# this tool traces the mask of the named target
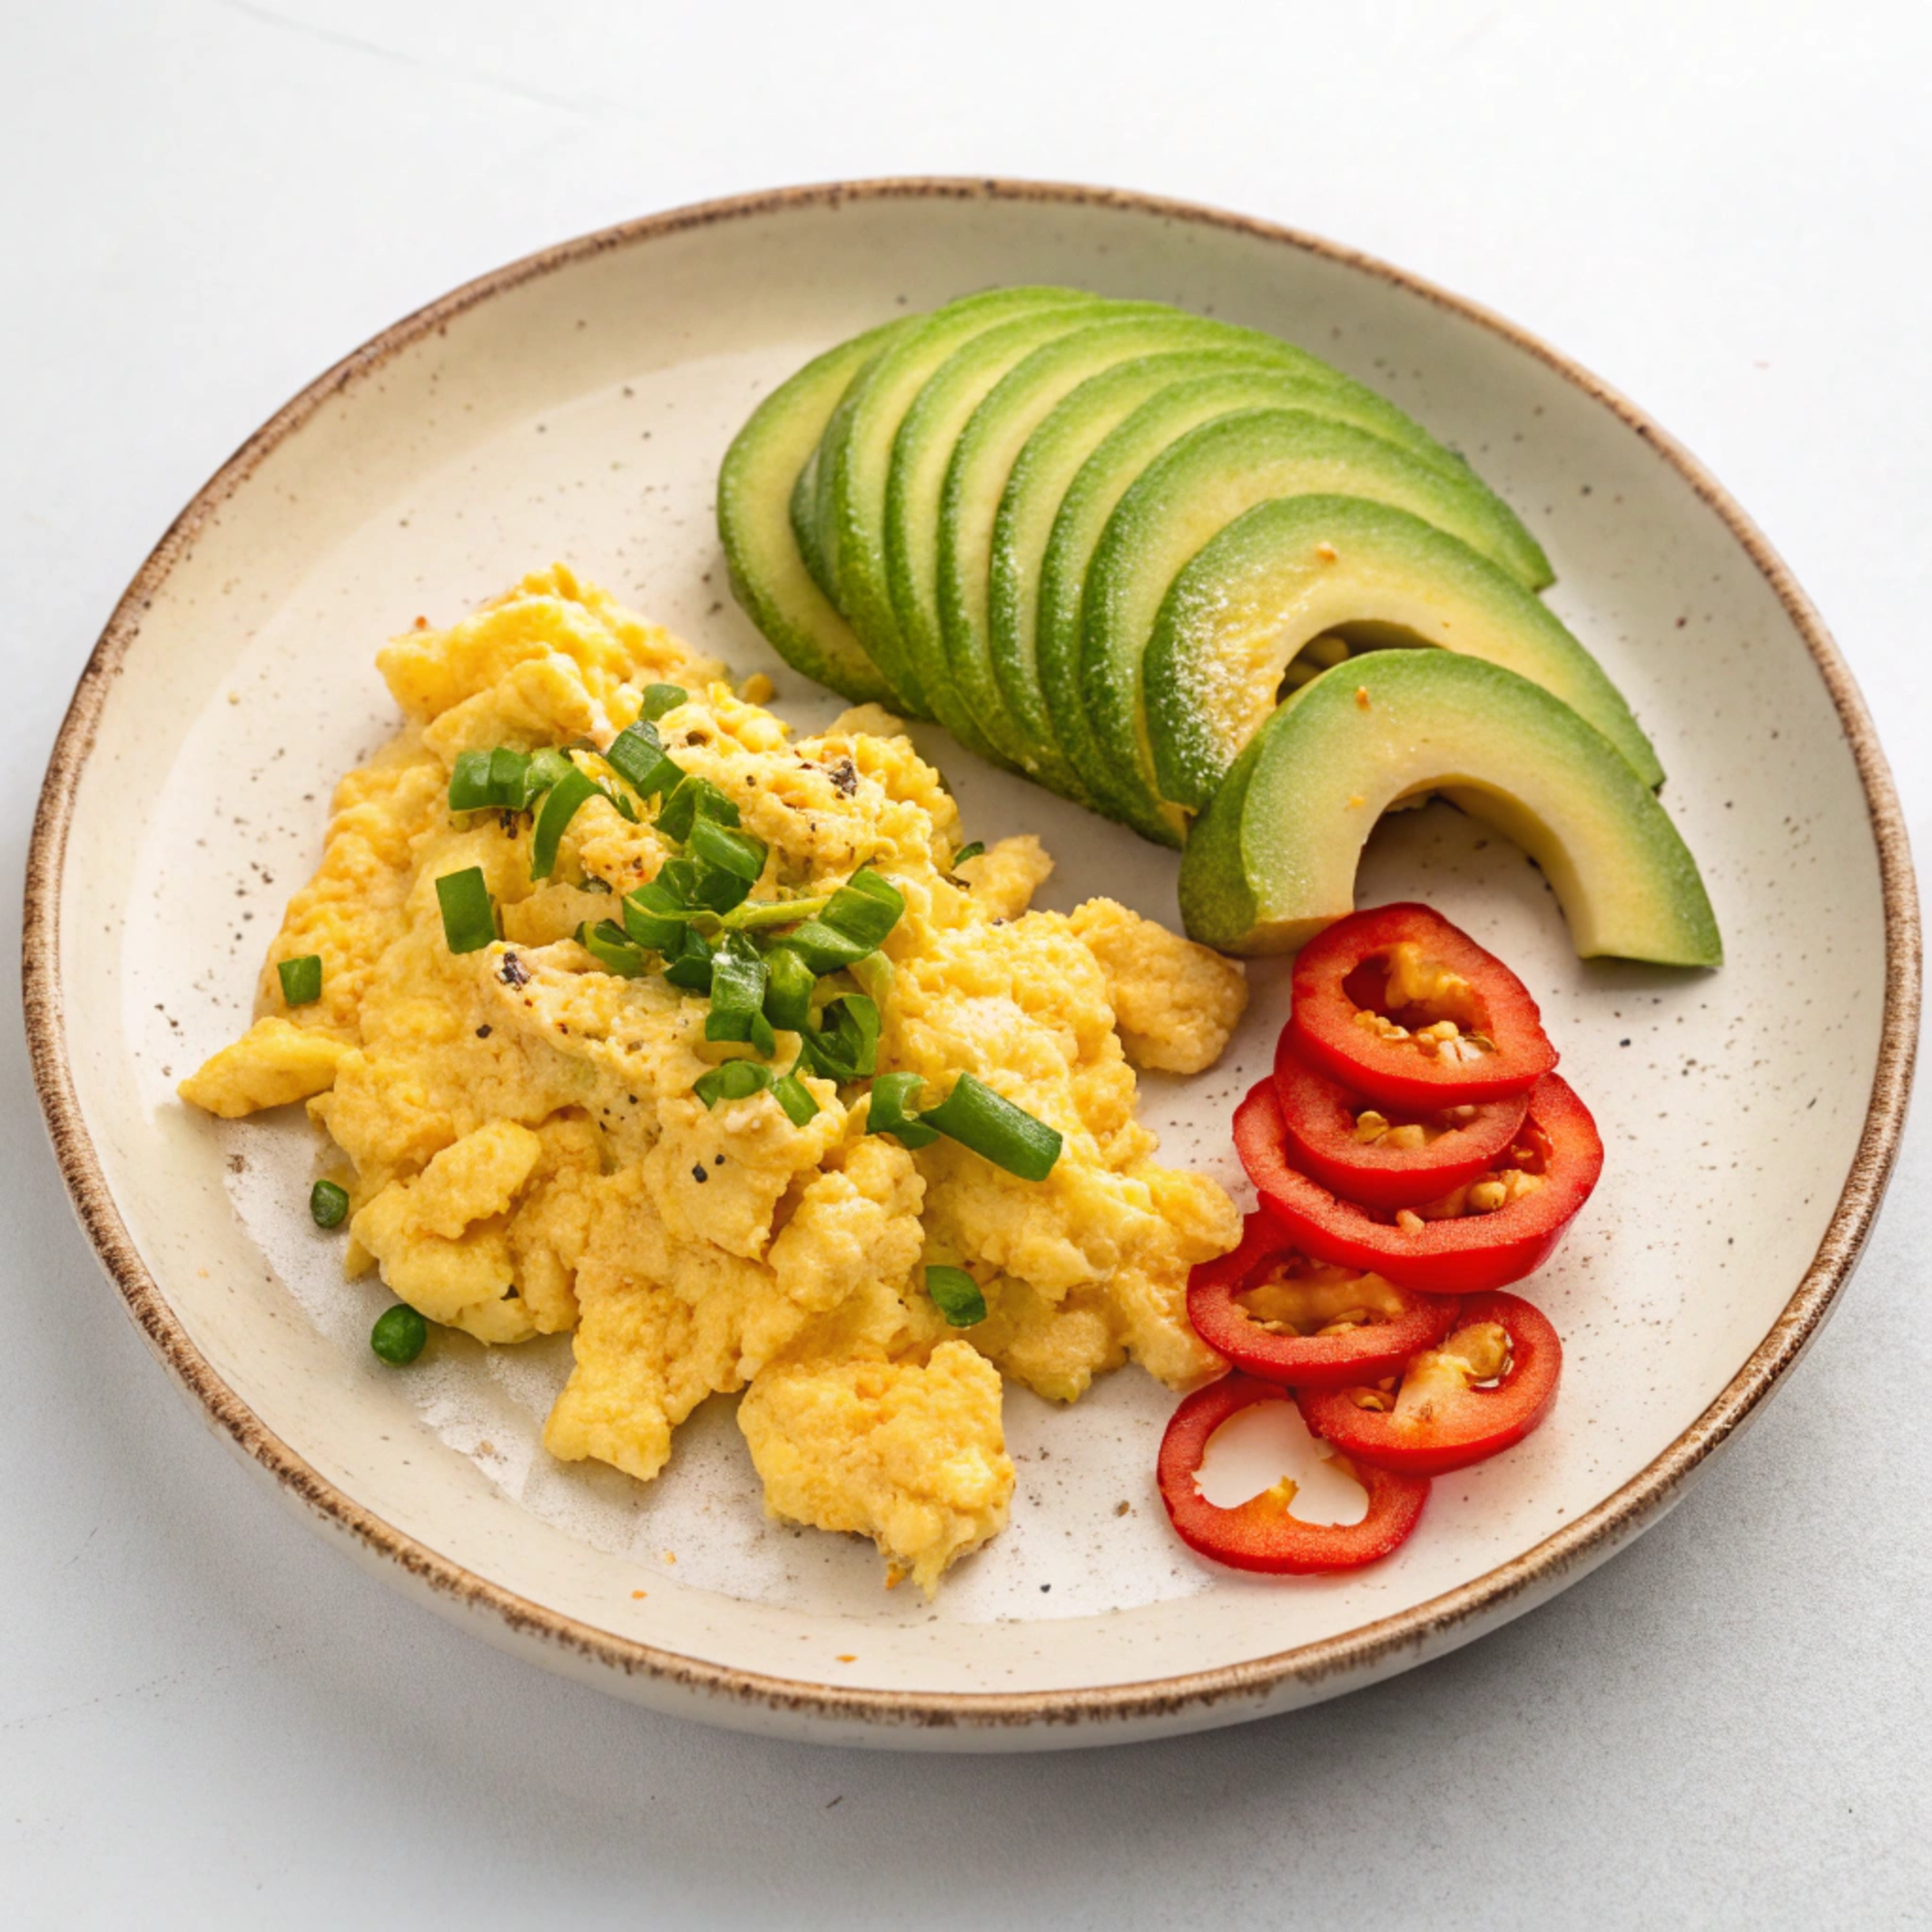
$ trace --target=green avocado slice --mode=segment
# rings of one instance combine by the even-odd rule
[[[788,665],[857,703],[893,701],[893,695],[849,626],[826,597],[801,554],[789,518],[792,493],[841,398],[860,368],[917,320],[906,317],[877,328],[822,355],[794,374],[763,401],[733,441],[720,470],[715,511],[734,596]]]
[[[1471,477],[1451,478],[1377,437],[1303,409],[1254,409],[1221,418],[1189,432],[1147,468],[1119,499],[1094,551],[1081,602],[1079,672],[1070,690],[1071,707],[1055,713],[1063,744],[1101,807],[1160,843],[1179,844],[1179,815],[1160,800],[1142,716],[1142,660],[1162,601],[1184,566],[1235,518],[1268,499],[1314,494],[1358,496],[1407,509],[1499,563],[1514,556],[1513,519],[1499,514],[1496,499]]]
[[[1613,743],[1652,789],[1663,777],[1653,749],[1602,668],[1547,606],[1509,575],[1464,544],[1408,512],[1355,497],[1300,497],[1267,501],[1239,517],[1202,549],[1173,581],[1156,620],[1143,663],[1145,724],[1161,797],[1198,810],[1212,797],[1241,748],[1273,712],[1286,672],[1305,646],[1326,634],[1357,646],[1419,645],[1468,653],[1512,669],[1562,698]]]
[[[1070,782],[1060,788],[1089,803],[1068,740],[1078,736],[1092,753],[1079,703],[1081,607],[1089,566],[1109,520],[1124,494],[1161,454],[1191,431],[1235,412],[1270,406],[1306,409],[1365,429],[1449,478],[1481,486],[1464,461],[1371,390],[1312,390],[1298,378],[1274,369],[1224,365],[1190,376],[1175,360],[1167,380],[1135,397],[1138,367],[1129,365],[1084,385],[1037,429],[1014,468],[996,527],[991,580],[995,662],[1009,705],[1061,759]],[[1498,515],[1513,525],[1524,564],[1539,588],[1552,579],[1547,561],[1505,506],[1492,496]]]
[[[961,744],[983,757],[1011,768],[1017,764],[954,690],[944,646],[938,580],[941,503],[950,460],[961,434],[987,396],[1012,369],[1041,348],[1109,314],[1145,323],[1172,319],[1173,310],[1154,303],[1111,302],[1094,297],[1089,303],[1057,305],[985,328],[951,353],[930,377],[908,408],[893,439],[885,501],[884,542],[887,580],[899,637],[919,685],[938,718]]]
[[[1055,407],[1029,436],[1011,466],[994,518],[987,585],[991,657],[1005,708],[1028,747],[1032,776],[1078,803],[1091,803],[1056,735],[1042,668],[1043,603],[1052,602],[1077,652],[1079,602],[1087,562],[1116,501],[1149,460],[1187,429],[1236,409],[1270,404],[1304,408],[1372,429],[1453,474],[1467,474],[1466,465],[1388,402],[1348,379],[1305,374],[1276,360],[1261,360],[1246,346],[1168,352],[1139,358],[1089,378]],[[1045,567],[1063,501],[1068,506],[1070,531],[1060,554],[1062,575],[1048,594]],[[1085,466],[1105,445],[1108,455],[1089,471]],[[1117,442],[1109,439],[1131,419],[1135,426]]]
[[[956,703],[1018,769],[1051,784],[1060,776],[1056,748],[1009,705],[994,664],[990,590],[996,526],[1012,471],[1034,431],[1069,395],[1109,370],[1158,358],[1189,373],[1227,365],[1220,357],[1285,374],[1305,398],[1355,395],[1362,409],[1406,426],[1399,412],[1307,351],[1267,333],[1156,305],[1116,304],[1105,317],[1048,342],[1005,372],[958,432],[948,464],[937,518],[937,611],[941,660],[921,671],[929,687],[941,677],[957,692]],[[1143,381],[1129,391],[1141,400],[1153,390]],[[930,616],[921,626],[922,638],[932,636]],[[980,349],[975,342],[955,363]]]
[[[886,500],[893,443],[904,417],[928,380],[957,349],[987,329],[1027,313],[1070,305],[1091,306],[1099,298],[1076,290],[1040,287],[997,289],[961,299],[919,319],[858,371],[833,414],[821,439],[814,476],[816,542],[824,586],[892,692],[895,709],[921,718],[933,715],[900,635],[891,596],[884,539]]]
[[[1493,826],[1535,858],[1557,894],[1580,957],[1613,956],[1674,966],[1717,967],[1723,955],[1717,922],[1695,862],[1657,798],[1614,745],[1557,696],[1499,665],[1443,650],[1385,650],[1334,667],[1295,694],[1251,738],[1188,838],[1178,890],[1186,929],[1198,941],[1247,955],[1292,951],[1351,909],[1360,853],[1377,818],[1392,804],[1433,791]]]

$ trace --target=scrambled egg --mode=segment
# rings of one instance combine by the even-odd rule
[[[573,1331],[575,1366],[544,1433],[554,1456],[602,1461],[647,1481],[665,1465],[675,1427],[707,1395],[746,1390],[739,1419],[774,1516],[872,1537],[890,1568],[932,1592],[943,1570],[1003,1526],[1014,1483],[1000,1428],[1000,1375],[1063,1402],[1129,1357],[1178,1388],[1220,1366],[1185,1318],[1188,1268],[1235,1246],[1239,1216],[1210,1179],[1158,1166],[1129,1063],[1198,1071],[1217,1056],[1246,1000],[1241,969],[1102,899],[1067,917],[1025,910],[1052,862],[1030,836],[1007,840],[951,871],[961,829],[951,795],[888,715],[870,706],[805,739],[721,681],[720,668],[557,567],[441,632],[419,626],[378,657],[408,728],[339,785],[320,870],[292,899],[262,971],[255,1025],[181,1085],[186,1100],[226,1119],[301,1099],[338,1148],[352,1208],[349,1259],[430,1318],[494,1345]],[[907,909],[885,943],[879,1070],[917,1072],[930,1106],[966,1070],[1063,1135],[1062,1155],[1044,1182],[1025,1181],[945,1138],[915,1151],[866,1130],[867,1085],[804,1077],[819,1112],[795,1126],[769,1091],[706,1108],[693,1083],[737,1048],[705,1040],[705,997],[606,971],[575,940],[678,850],[599,795],[569,823],[551,880],[532,883],[528,813],[449,812],[447,790],[464,750],[612,743],[656,682],[689,694],[657,726],[676,762],[720,787],[769,850],[761,896],[823,893],[870,863],[901,888]],[[501,917],[501,939],[460,956],[446,942],[435,881],[480,867]],[[924,1291],[926,1265],[965,1267],[984,1295],[985,1320],[955,1331]],[[323,961],[321,999],[287,1008],[275,965],[310,953]],[[774,1065],[791,1065],[798,1040],[781,1033]]]

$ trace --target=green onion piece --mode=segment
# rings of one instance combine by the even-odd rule
[[[970,1073],[961,1072],[946,1099],[922,1116],[923,1122],[1004,1169],[1030,1181],[1042,1181],[1051,1172],[1062,1148],[1060,1133],[1002,1097]]]
[[[604,756],[612,768],[644,798],[665,795],[674,791],[683,775],[682,769],[665,753],[654,725],[642,720],[620,733]]]
[[[720,947],[713,961],[710,1011],[706,1018],[705,1034],[706,1040],[748,1042],[753,1040],[753,1020],[761,1019],[768,975],[765,961],[747,941],[734,937]]]
[[[920,1076],[913,1072],[882,1074],[872,1081],[867,1118],[867,1132],[893,1134],[908,1149],[927,1146],[937,1138],[936,1130],[926,1126],[910,1108],[911,1099],[921,1085]]]
[[[882,953],[874,951],[853,962],[848,971],[866,995],[882,1008],[890,995],[894,977],[893,963]]]
[[[492,753],[485,750],[469,750],[458,754],[453,767],[448,794],[448,807],[453,812],[466,812],[493,808],[502,803],[491,783]]]
[[[462,954],[480,950],[491,944],[497,937],[495,911],[481,868],[474,867],[440,876],[435,883],[447,943],[452,953]]]
[[[398,1303],[379,1317],[370,1333],[370,1346],[379,1358],[390,1365],[404,1366],[415,1361],[422,1353],[428,1340],[428,1323],[415,1308]]]
[[[934,1266],[925,1269],[925,1283],[929,1296],[951,1327],[971,1327],[985,1321],[988,1312],[983,1295],[972,1276],[959,1267]]]
[[[709,993],[713,976],[712,948],[703,937],[686,926],[682,930],[675,949],[666,950],[664,977],[672,984],[689,991]]]
[[[734,873],[700,862],[684,862],[695,866],[689,901],[695,906],[716,914],[728,914],[744,902],[752,890],[752,882]],[[700,818],[698,824],[707,823]]]
[[[577,769],[562,751],[553,748],[544,748],[531,754],[524,764],[518,784],[516,795],[505,800],[513,809],[528,809],[541,794],[555,787]]]
[[[642,696],[642,715],[644,718],[654,722],[687,701],[687,693],[685,688],[670,683],[655,683],[646,687]]]
[[[822,918],[824,923],[862,944],[863,952],[877,950],[904,913],[905,901],[902,892],[881,874],[868,868],[854,873],[850,880],[834,892]]]
[[[593,926],[586,922],[578,926],[576,936],[578,943],[595,958],[605,971],[623,978],[645,977],[651,969],[644,951],[630,941],[623,929],[610,921],[602,921]]]
[[[741,823],[738,806],[707,779],[686,774],[666,800],[658,816],[657,828],[665,837],[681,843],[689,837],[695,818],[700,813],[727,826],[735,827]]]
[[[823,974],[848,968],[874,949],[814,917],[810,918],[786,936],[785,943],[795,950],[815,973]]]
[[[961,848],[953,856],[951,869],[956,872],[961,865],[984,853],[986,848],[983,842],[974,841]]]
[[[763,1011],[774,1028],[803,1033],[810,1024],[812,996],[816,978],[800,955],[783,946],[774,946],[764,956],[768,976]]]
[[[603,795],[597,784],[574,764],[549,790],[536,820],[531,855],[531,878],[536,882],[549,878],[555,868],[561,837],[578,810],[593,797]]]
[[[322,1179],[314,1183],[310,1198],[310,1209],[314,1225],[329,1230],[339,1227],[348,1216],[350,1201],[348,1191],[333,1181]]]
[[[499,747],[489,754],[489,779],[490,803],[494,807],[518,810],[526,808],[534,794],[528,789],[528,776],[532,762],[531,756],[510,747]]]
[[[678,949],[689,922],[689,912],[660,882],[653,881],[626,895],[622,906],[623,926],[628,937],[636,945],[668,955]]]
[[[803,1128],[820,1111],[819,1104],[803,1082],[798,1068],[795,1064],[791,1071],[773,1083],[771,1090],[793,1125]]]
[[[321,997],[323,980],[322,962],[319,955],[312,954],[281,961],[277,967],[284,1000],[288,1006],[294,1007],[314,1002]]]
[[[720,1099],[733,1100],[748,1098],[765,1089],[772,1081],[771,1069],[760,1062],[744,1060],[732,1060],[707,1070],[694,1082],[694,1091],[708,1109],[715,1106]]]
[[[767,850],[766,843],[742,833],[731,831],[706,815],[700,815],[694,821],[687,845],[692,855],[705,863],[754,885],[764,871]]]
[[[820,1030],[803,1034],[800,1051],[817,1074],[842,1083],[872,1076],[876,1069],[880,1019],[876,1003],[862,995],[853,995],[831,1003],[823,1010]]]
[[[724,917],[724,923],[728,930],[753,931],[768,927],[799,923],[817,914],[828,902],[819,897],[763,902],[740,905]]]

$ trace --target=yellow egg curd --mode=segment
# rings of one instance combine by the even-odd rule
[[[334,1143],[353,1208],[348,1260],[431,1319],[495,1346],[570,1330],[576,1362],[544,1432],[552,1455],[606,1462],[645,1482],[664,1468],[676,1425],[708,1395],[746,1390],[739,1416],[774,1516],[872,1537],[889,1567],[932,1592],[943,1570],[1004,1525],[1014,1484],[1000,1423],[1002,1375],[1064,1403],[1130,1356],[1170,1387],[1188,1387],[1219,1366],[1186,1319],[1188,1269],[1236,1245],[1240,1217],[1211,1179],[1157,1165],[1129,1062],[1196,1072],[1217,1057],[1246,1001],[1241,969],[1104,899],[1067,916],[1025,910],[1051,862],[1030,836],[962,861],[954,799],[890,716],[870,706],[805,739],[722,681],[721,668],[558,566],[441,631],[419,626],[378,658],[407,724],[395,741],[339,784],[320,869],[291,901],[263,969],[254,1026],[181,1085],[184,1099],[226,1119],[301,1099]],[[766,844],[762,899],[821,896],[869,866],[896,885],[906,906],[864,988],[880,1007],[879,1070],[917,1073],[929,1107],[967,1071],[1063,1137],[1046,1179],[1026,1180],[946,1138],[912,1150],[867,1127],[869,1081],[803,1077],[818,1110],[799,1126],[769,1089],[707,1106],[694,1083],[749,1047],[705,1040],[706,995],[606,969],[577,940],[679,853],[644,808],[623,816],[615,779],[571,818],[548,879],[532,882],[530,813],[449,809],[451,770],[466,750],[611,747],[655,683],[688,694],[656,723],[666,753],[734,803],[743,833]],[[468,953],[450,950],[436,881],[474,866],[493,896],[501,937]],[[965,1268],[984,1296],[985,1319],[954,1329],[924,1287],[927,1265]],[[276,966],[312,953],[323,962],[320,999],[288,1007]],[[799,1038],[780,1030],[773,1068],[792,1067]]]

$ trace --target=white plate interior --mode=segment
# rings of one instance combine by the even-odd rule
[[[220,1376],[324,1480],[454,1564],[589,1626],[724,1666],[851,1690],[1056,1693],[1217,1669],[1342,1634],[1425,1602],[1524,1552],[1629,1482],[1698,1417],[1772,1326],[1822,1238],[1862,1128],[1878,1050],[1886,963],[1883,902],[1867,807],[1835,708],[1789,616],[1720,518],[1642,437],[1539,359],[1451,309],[1349,264],[1250,235],[1103,207],[1020,202],[867,201],[777,209],[586,256],[489,300],[360,375],[261,462],[167,577],[109,698],[74,806],[60,933],[74,1080],[116,1203],[175,1316]],[[1372,843],[1361,899],[1424,896],[1496,948],[1528,981],[1610,1149],[1603,1183],[1560,1257],[1528,1288],[1564,1336],[1567,1376],[1552,1422],[1513,1455],[1439,1483],[1421,1530],[1394,1560],[1350,1579],[1271,1584],[1208,1571],[1172,1542],[1152,1489],[1153,1448],[1173,1398],[1130,1368],[1068,1413],[1010,1391],[1007,1427],[1021,1478],[1010,1530],[951,1579],[938,1603],[882,1589],[870,1546],[769,1525],[725,1401],[699,1413],[656,1486],[545,1457],[536,1434],[567,1365],[564,1342],[491,1354],[456,1337],[406,1375],[381,1369],[364,1341],[383,1291],[339,1279],[339,1242],[310,1228],[303,1207],[318,1142],[300,1117],[222,1128],[181,1108],[172,1083],[243,1024],[262,945],[316,853],[332,779],[394,727],[371,654],[419,612],[441,624],[529,567],[559,557],[744,671],[771,670],[785,716],[808,725],[840,707],[774,660],[730,599],[712,525],[712,483],[724,446],[760,393],[809,354],[880,318],[992,282],[1040,280],[1170,300],[1296,338],[1376,385],[1468,454],[1545,541],[1560,577],[1550,600],[1622,684],[1671,773],[1664,798],[1704,868],[1729,955],[1714,976],[1575,961],[1551,895],[1517,850],[1441,805],[1387,821]],[[969,837],[1039,831],[1061,865],[1040,902],[1062,909],[1099,892],[1173,921],[1173,859],[920,731],[960,793]],[[1251,1014],[1221,1069],[1192,1083],[1145,1078],[1142,1109],[1172,1161],[1202,1166],[1239,1191],[1227,1129],[1232,1102],[1264,1069],[1286,1006],[1280,968],[1259,968]]]

